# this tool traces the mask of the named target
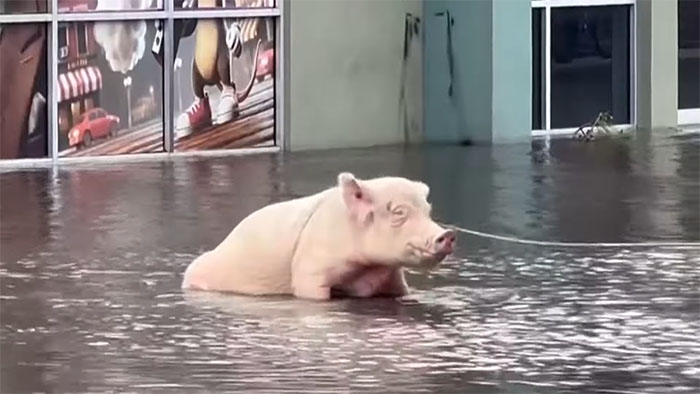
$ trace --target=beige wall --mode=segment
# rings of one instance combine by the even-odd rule
[[[636,59],[637,63],[637,124],[642,129],[672,127],[677,126],[678,108],[678,17],[677,0],[638,0],[636,4],[636,13],[638,30]]]
[[[404,141],[404,130],[399,110],[405,14],[409,12],[420,17],[423,24],[421,0],[292,0],[287,3],[289,20],[289,60],[288,83],[289,147],[294,150],[347,147],[363,147],[375,145],[399,143]],[[406,90],[410,139],[419,141],[422,131],[422,97],[421,44],[415,39],[406,70]]]

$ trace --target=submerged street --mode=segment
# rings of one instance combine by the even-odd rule
[[[399,300],[340,300],[316,303],[281,297],[259,298],[181,291],[181,272],[198,254],[217,245],[244,216],[269,203],[314,193],[334,184],[338,172],[350,171],[359,177],[399,175],[427,182],[436,220],[475,230],[528,239],[567,242],[620,242],[675,241],[700,242],[700,137],[678,138],[662,133],[586,143],[567,140],[492,147],[397,147],[220,158],[179,158],[163,162],[75,164],[0,173],[0,355],[0,392],[197,391],[295,392],[477,392],[481,393],[696,392],[700,382],[700,247],[569,248],[520,245],[459,233],[456,254],[430,275],[411,272],[407,279],[413,293]]]

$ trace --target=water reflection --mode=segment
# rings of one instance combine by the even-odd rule
[[[530,238],[564,241],[626,241],[644,239],[700,240],[698,142],[658,137],[584,144],[553,141],[545,155],[529,146],[363,150],[176,162],[63,168],[54,173],[42,170],[0,174],[2,237],[0,252],[1,392],[57,391],[82,392],[125,390],[142,392],[163,389],[182,391],[338,392],[346,390],[376,392],[695,392],[700,384],[700,251],[696,248],[644,248],[608,250],[536,248],[462,236],[455,257],[431,274],[408,273],[413,293],[400,300],[337,300],[326,304],[283,297],[256,298],[179,290],[182,269],[202,250],[216,245],[245,214],[270,202],[315,192],[333,183],[338,171],[350,170],[361,176],[399,174],[424,179],[431,185],[436,215],[460,226]]]

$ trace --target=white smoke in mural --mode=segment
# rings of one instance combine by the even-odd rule
[[[104,49],[105,57],[113,71],[124,73],[132,70],[143,56],[146,48],[145,37],[147,30],[146,21],[125,21],[121,22],[94,22],[94,33],[96,41]],[[162,0],[98,0],[96,11],[103,11],[150,9],[154,6],[162,7]]]

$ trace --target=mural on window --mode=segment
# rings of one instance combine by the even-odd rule
[[[0,87],[0,148],[0,159],[37,158],[48,156],[47,82],[47,26],[42,24],[0,24]]]
[[[275,0],[174,0],[174,5],[175,9],[195,9],[218,8],[226,8],[230,9],[237,8],[271,8],[275,7]]]
[[[175,28],[174,115],[175,151],[181,151],[238,148],[274,145],[275,120],[274,73],[275,69],[274,50],[274,20],[270,18],[242,18],[238,19],[190,19],[176,22]]]
[[[0,15],[7,14],[37,13],[43,13],[48,11],[47,4],[47,0],[0,0]]]
[[[104,155],[163,151],[162,94],[162,69],[148,47],[162,42],[162,24],[158,21],[119,21],[115,22],[75,22],[58,24],[58,74],[57,78],[58,114],[58,143],[60,156]]]
[[[62,13],[96,11],[118,11],[141,10],[146,10],[163,9],[163,0],[58,0],[58,12]]]

